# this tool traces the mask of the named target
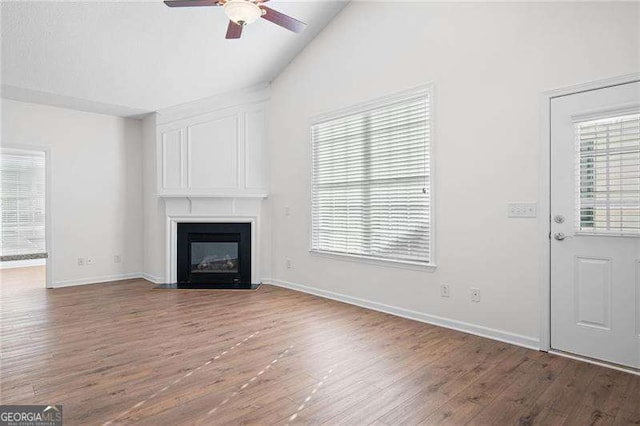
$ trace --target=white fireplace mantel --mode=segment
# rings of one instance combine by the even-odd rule
[[[267,198],[268,194],[266,190],[261,191],[193,191],[186,193],[175,192],[177,193],[168,192],[161,194],[157,194],[158,197],[165,198],[185,198],[190,200],[200,198],[256,198],[260,199]]]
[[[263,210],[268,191],[266,120],[269,96],[269,87],[258,87],[231,95],[207,99],[156,113],[153,131],[153,138],[149,138],[155,153],[155,194],[158,198],[157,227],[163,228],[164,234],[157,242],[166,247],[156,250],[158,258],[162,258],[163,265],[159,262],[158,269],[164,271],[164,281],[172,283],[177,281],[177,223],[250,223],[252,228],[251,237],[251,279],[254,284],[259,282],[263,272],[260,267],[269,268],[269,250],[261,246],[261,240],[270,241],[260,221],[268,221],[268,212]]]

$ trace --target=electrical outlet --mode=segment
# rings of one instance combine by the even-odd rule
[[[471,301],[474,302],[480,302],[481,297],[480,292],[480,290],[476,288],[471,288]]]
[[[508,217],[513,218],[535,218],[537,214],[537,208],[536,203],[523,203],[508,203]]]
[[[290,258],[286,258],[285,260],[285,264],[287,269],[291,269],[292,267],[292,263]]]
[[[115,254],[114,257],[114,263],[119,264],[117,263],[121,263],[121,256],[119,254]]]
[[[80,266],[84,266],[86,262],[85,263],[85,258],[81,257],[80,256],[77,260],[77,265]]]
[[[449,284],[441,284],[440,289],[440,296],[443,297],[450,297],[450,289]]]
[[[291,211],[289,206],[285,206],[284,209],[284,215],[286,216],[290,216],[291,212]]]
[[[87,257],[86,260],[86,265],[91,265],[95,264],[95,258],[91,257]]]

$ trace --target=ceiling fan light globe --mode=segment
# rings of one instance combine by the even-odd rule
[[[262,10],[254,3],[248,0],[229,0],[224,5],[224,11],[230,20],[239,25],[246,25],[255,22],[262,14]]]

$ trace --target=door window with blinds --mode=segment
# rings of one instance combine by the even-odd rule
[[[431,90],[423,88],[313,120],[311,128],[312,146],[312,219],[311,252],[353,256],[370,259],[426,265],[431,265],[433,256],[430,149],[431,143]]]
[[[44,253],[45,249],[45,156],[43,152],[3,149],[0,152],[0,213],[2,221],[0,228],[0,255],[10,255]]]
[[[576,143],[576,181],[577,185],[576,216],[577,232],[614,235],[627,234],[640,236],[640,112],[575,123]]]

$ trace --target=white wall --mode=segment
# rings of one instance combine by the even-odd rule
[[[272,230],[272,275],[275,282],[306,285],[320,291],[328,291],[515,334],[514,340],[535,345],[538,335],[538,245],[536,220],[507,219],[507,202],[538,200],[539,96],[543,90],[640,71],[639,3],[524,3],[464,4],[352,2],[291,64],[272,84],[270,127]],[[308,123],[309,117],[426,83],[435,83],[435,144],[437,240],[437,272],[429,273],[328,259],[309,255],[309,156]],[[469,287],[481,288],[482,303],[470,303]],[[439,298],[439,284],[445,282],[451,285],[451,298]],[[285,257],[292,258],[292,269],[285,269]],[[290,206],[291,216],[284,216],[284,206]]]
[[[53,286],[60,286],[119,279],[138,274],[142,271],[142,166],[141,125],[140,121],[2,99],[2,144],[14,146],[41,146],[50,148],[52,172],[51,184],[53,223]],[[78,266],[77,257],[93,257],[96,261],[95,265]],[[121,263],[114,263],[114,254],[121,254]]]

